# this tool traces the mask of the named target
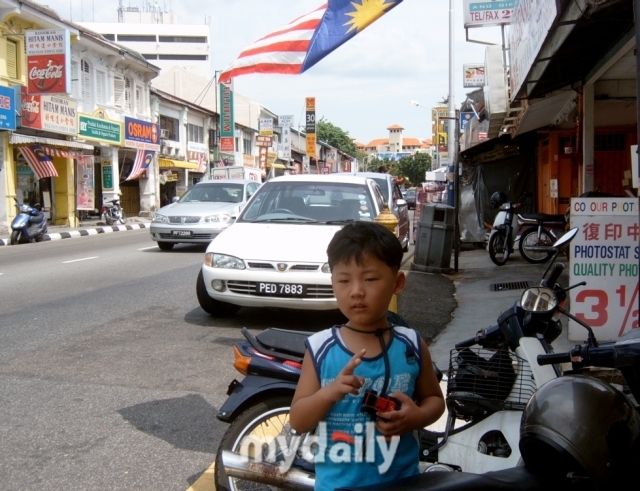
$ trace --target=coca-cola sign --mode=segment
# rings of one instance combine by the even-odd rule
[[[21,106],[22,110],[21,123],[23,127],[28,127],[38,129],[42,129],[41,120],[41,114],[40,110],[41,102],[39,96],[29,95],[25,86],[22,86],[22,97]]]
[[[22,110],[21,126],[26,127],[44,130],[62,134],[77,135],[77,105],[76,101],[62,96],[52,95],[44,95],[40,96],[27,94],[25,86],[22,86],[22,100],[21,104]]]
[[[42,29],[38,30],[27,30],[25,40],[27,56],[27,70],[28,80],[27,89],[28,93],[33,95],[44,94],[67,94],[71,92],[70,61],[70,51],[69,32],[65,29]]]

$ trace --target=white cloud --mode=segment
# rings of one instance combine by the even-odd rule
[[[427,107],[434,106],[449,93],[449,0],[404,0],[403,2],[303,74],[298,76],[250,75],[235,78],[235,87],[238,92],[259,102],[278,114],[293,114],[298,125],[304,110],[304,98],[311,95],[317,97],[317,114],[348,132],[359,141],[366,143],[375,138],[387,137],[387,127],[395,123],[403,126],[407,137],[429,138],[431,131],[430,112],[422,107],[411,106],[409,100],[415,100]],[[204,23],[208,18],[211,26],[211,49],[212,69],[223,69],[235,59],[242,49],[260,37],[321,5],[324,0],[213,0],[207,3],[197,0],[175,0],[157,3],[165,10],[174,10],[180,23]],[[462,87],[462,64],[484,62],[484,45],[466,42],[462,16],[462,0],[454,0],[454,97],[457,107],[470,90]],[[82,0],[48,0],[47,4],[65,18],[80,21],[117,22],[117,0],[90,3]],[[469,30],[469,38],[500,43],[500,29],[495,27]],[[123,6],[142,8],[143,2],[124,0]]]

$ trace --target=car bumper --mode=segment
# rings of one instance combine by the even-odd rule
[[[337,309],[338,305],[331,287],[330,275],[317,272],[293,272],[281,273],[276,271],[268,272],[249,270],[234,270],[214,268],[203,265],[202,269],[205,286],[209,295],[217,300],[245,307],[273,307],[309,310],[330,310]],[[304,285],[306,292],[305,297],[271,296],[257,294],[257,286],[259,282],[277,284]],[[224,291],[214,290],[211,284],[213,280],[220,280],[224,282]]]
[[[152,222],[150,229],[151,240],[172,243],[209,243],[228,226],[222,228],[206,227],[198,225],[189,226],[173,224],[153,224]],[[186,231],[191,232],[191,235],[176,235],[173,231]]]

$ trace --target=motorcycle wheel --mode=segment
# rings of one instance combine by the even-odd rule
[[[105,214],[105,220],[108,226],[109,225],[113,225],[114,221],[113,217],[108,214]]]
[[[281,396],[264,400],[246,410],[233,421],[225,433],[218,448],[215,461],[215,479],[217,491],[233,491],[250,489],[263,490],[270,490],[279,489],[272,486],[227,476],[224,471],[222,460],[222,451],[226,450],[234,452],[239,452],[243,446],[243,442],[251,436],[259,438],[268,435],[271,439],[283,434],[290,442],[291,430],[289,423],[289,411],[293,394],[286,396]],[[256,458],[255,454],[250,457]],[[254,451],[258,449],[254,446]]]
[[[542,229],[539,240],[538,238],[537,229],[531,229],[522,236],[519,243],[519,251],[521,256],[527,261],[533,264],[537,264],[546,262],[551,258],[553,254],[552,252],[533,251],[528,248],[538,246],[551,247],[555,241],[551,235],[546,231]]]
[[[510,254],[509,245],[506,237],[504,233],[500,232],[496,232],[491,236],[488,247],[491,260],[495,264],[499,266],[504,265],[508,259]]]
[[[120,210],[119,216],[119,220],[118,220],[121,224],[125,224],[127,222],[127,218],[125,213],[124,210]]]
[[[16,230],[13,230],[10,236],[10,244],[13,245],[17,245],[19,242],[20,236],[20,232]]]

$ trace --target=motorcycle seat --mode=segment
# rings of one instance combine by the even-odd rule
[[[530,214],[528,213],[526,214],[519,214],[520,217],[525,220],[529,220],[539,222],[550,222],[565,223],[565,216],[558,214],[552,214],[534,213]]]
[[[306,350],[305,341],[310,336],[309,332],[289,330],[277,328],[269,328],[257,334],[256,338],[260,344],[269,349],[277,352],[281,352],[297,356],[302,358]]]

